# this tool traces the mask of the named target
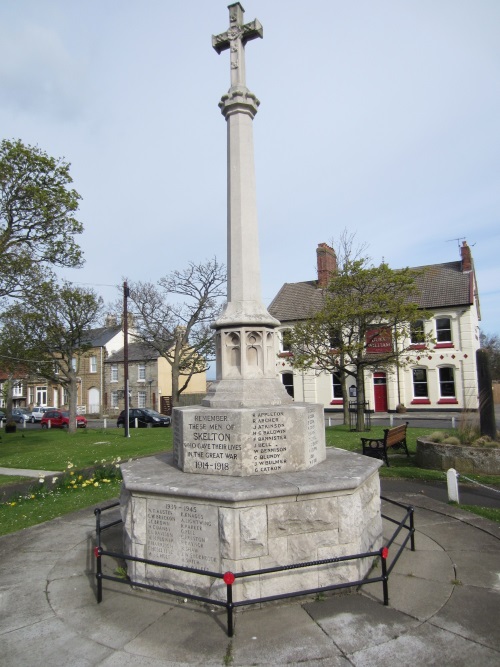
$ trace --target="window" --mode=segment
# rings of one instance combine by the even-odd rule
[[[92,373],[97,373],[97,357],[95,356],[91,356],[89,359],[89,372]]]
[[[283,373],[282,376],[282,381],[288,394],[293,398],[294,396],[293,375],[293,373]]]
[[[118,366],[116,365],[111,365],[110,370],[110,382],[118,382]]]
[[[43,406],[47,405],[47,387],[45,386],[37,386],[36,389],[36,404],[39,405]]]
[[[14,398],[18,398],[23,396],[23,387],[22,382],[16,380],[13,384],[12,394]]]
[[[411,344],[422,344],[425,342],[424,325],[424,320],[416,320],[411,326],[411,332],[410,330],[411,340]]]
[[[28,403],[31,405],[35,403],[35,396],[34,389],[33,387],[29,387],[28,390]]]
[[[439,368],[439,374],[440,396],[443,398],[455,398],[454,368],[449,367]]]
[[[284,352],[290,352],[291,350],[291,341],[290,343],[291,334],[290,330],[287,329],[282,331],[281,340],[281,350]]]
[[[332,376],[332,383],[333,399],[338,399],[342,400],[343,397],[342,392],[342,388],[340,376],[338,373],[333,373]]]
[[[452,343],[451,330],[451,322],[450,318],[436,318],[436,337],[437,343]]]
[[[118,403],[119,399],[118,396],[118,392],[119,391],[115,390],[111,392],[111,407],[114,408],[118,408]]]
[[[428,398],[427,375],[426,369],[421,368],[417,368],[412,370],[413,378],[413,393],[415,398]]]
[[[137,397],[138,408],[145,408],[146,406],[146,399],[147,393],[144,391],[139,391]]]
[[[144,364],[138,364],[138,381],[142,382],[146,380],[146,365]],[[145,406],[141,406],[139,407],[143,407]]]

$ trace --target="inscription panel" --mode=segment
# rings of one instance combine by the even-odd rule
[[[260,408],[216,409],[196,407],[176,408],[174,412],[174,463],[185,472],[212,475],[245,476],[304,470],[322,461],[326,456],[322,407],[304,404],[288,406],[268,406]]]
[[[252,457],[254,474],[273,473],[289,469],[290,460],[289,443],[287,436],[284,409],[274,410],[255,410],[252,414],[252,430],[253,452]]]
[[[184,438],[183,446],[184,450],[184,469],[190,472],[196,472],[208,474],[215,473],[232,474],[241,468],[241,443],[237,435],[237,427],[238,420],[236,416],[226,412],[216,413],[212,411],[200,411],[192,414],[185,420],[183,432]]]
[[[147,515],[146,519],[147,533],[147,558],[200,569],[218,571],[220,567],[220,559],[218,543],[218,508],[199,504],[157,500],[149,498],[147,502]]]

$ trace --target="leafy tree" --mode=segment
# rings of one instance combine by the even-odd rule
[[[482,349],[484,349],[487,354],[489,362],[491,377],[492,381],[500,381],[500,337],[496,334],[488,334],[481,332],[480,335],[480,344]]]
[[[19,349],[19,332],[22,332],[22,342],[24,349],[22,363],[30,368],[31,372],[65,388],[68,394],[69,401],[70,431],[76,431],[77,397],[77,380],[81,355],[91,347],[88,338],[88,331],[96,325],[102,314],[102,299],[91,289],[73,287],[70,283],[64,282],[59,288],[53,283],[47,282],[37,286],[37,300],[24,300],[11,305],[1,316],[2,332],[2,342],[1,347],[4,351],[9,343],[12,349]],[[7,355],[2,352],[4,359]]]
[[[133,317],[134,338],[152,346],[171,365],[173,402],[178,405],[180,395],[187,387],[193,375],[207,370],[209,361],[214,358],[214,344],[213,331],[210,325],[215,320],[220,308],[219,298],[226,294],[226,268],[215,259],[199,264],[190,263],[184,271],[175,271],[159,280],[157,284],[138,282],[130,285],[130,300]]]
[[[292,362],[295,368],[329,372],[356,379],[357,389],[357,430],[364,430],[364,409],[365,397],[364,372],[370,369],[391,368],[396,364],[402,364],[401,355],[410,347],[410,331],[417,321],[429,316],[416,304],[417,289],[415,281],[417,273],[409,269],[392,270],[384,262],[379,266],[368,265],[368,259],[346,259],[324,291],[322,308],[309,319],[298,323],[291,332]]]
[[[70,165],[62,160],[50,157],[39,148],[25,145],[19,140],[15,141],[3,140],[0,144],[0,296],[17,296],[25,293],[44,278],[51,267],[78,267],[83,263],[81,250],[73,238],[83,231],[83,225],[74,218],[81,196],[69,185],[73,182],[69,172]]]

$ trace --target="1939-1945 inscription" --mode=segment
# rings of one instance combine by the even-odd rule
[[[211,506],[178,502],[156,500],[150,498],[147,502],[147,546],[149,559],[206,570],[218,570],[220,563],[218,548],[218,509]]]

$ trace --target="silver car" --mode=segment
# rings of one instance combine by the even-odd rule
[[[37,406],[32,409],[32,410],[30,419],[31,423],[40,422],[43,416],[44,412],[48,410],[55,409],[55,408],[49,406],[47,407]]]

